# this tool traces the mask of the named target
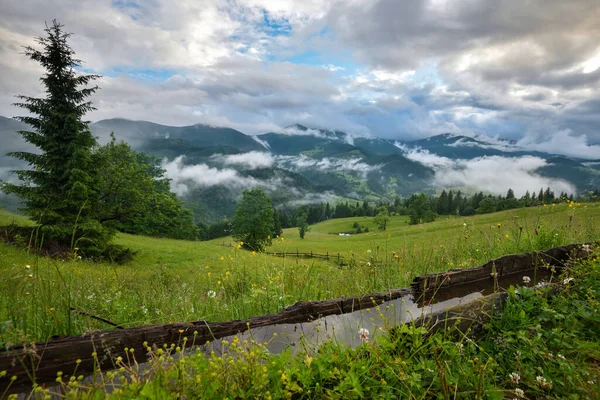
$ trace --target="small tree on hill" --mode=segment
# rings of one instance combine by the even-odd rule
[[[389,218],[389,213],[386,207],[384,206],[380,206],[377,210],[377,214],[374,218],[374,222],[378,227],[380,230],[385,231],[387,228],[387,223],[389,222],[390,216]]]
[[[41,79],[47,97],[37,98],[20,95],[16,106],[26,109],[31,115],[16,118],[32,127],[33,131],[18,131],[25,140],[38,148],[39,152],[14,152],[9,155],[29,163],[32,169],[15,171],[23,184],[3,183],[2,190],[6,193],[13,193],[25,201],[24,212],[32,217],[40,226],[46,241],[50,239],[57,241],[61,247],[73,247],[77,241],[77,247],[88,249],[87,255],[92,255],[105,246],[110,237],[109,232],[92,216],[97,202],[96,173],[92,159],[92,151],[96,141],[83,117],[87,112],[94,109],[91,103],[85,99],[97,90],[97,86],[87,87],[93,80],[98,79],[98,75],[79,75],[73,70],[82,63],[74,57],[74,52],[66,41],[71,35],[62,30],[63,26],[55,21],[45,29],[46,37],[36,38],[41,50],[25,47],[25,54],[47,70]]]
[[[234,239],[243,242],[243,247],[249,249],[257,251],[263,251],[266,246],[271,244],[271,236],[274,224],[273,217],[273,209],[271,201],[262,190],[257,189],[243,191],[243,196],[236,209],[232,222]]]
[[[408,211],[410,219],[409,222],[410,225],[414,225],[422,223],[431,222],[435,220],[436,216],[435,212],[432,210],[430,201],[425,194],[421,194],[417,195],[413,195],[413,197]]]
[[[305,235],[310,229],[308,222],[308,219],[306,211],[303,211],[298,214],[296,218],[296,224],[298,228],[299,232],[300,239],[304,239]]]

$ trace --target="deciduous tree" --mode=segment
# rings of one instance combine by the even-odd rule
[[[273,209],[271,200],[262,190],[257,189],[243,191],[243,196],[237,207],[232,221],[233,229],[233,237],[242,242],[244,247],[256,251],[263,251],[266,246],[271,244],[271,235],[274,223],[273,218]]]

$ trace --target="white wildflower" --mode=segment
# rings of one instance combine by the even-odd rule
[[[545,378],[541,376],[537,376],[536,379],[537,384],[541,387],[548,390],[552,389],[552,382],[548,382]]]
[[[516,398],[524,398],[525,396],[525,394],[523,390],[519,388],[517,388],[514,390],[514,394],[518,397]]]
[[[367,262],[367,265],[370,266],[372,265],[371,262]]]
[[[211,298],[215,298],[216,296],[216,292],[212,290],[209,290],[207,293],[207,297]]]
[[[523,278],[522,279],[524,284],[529,284],[531,282],[531,278],[528,276],[523,276]]]
[[[574,280],[574,278],[568,277],[570,278],[566,278],[563,280],[563,284],[567,285],[568,284]]]
[[[358,332],[361,341],[365,342],[369,340],[369,334],[370,334],[369,330],[368,330],[364,328],[360,328]]]
[[[566,357],[564,355],[560,354],[558,354],[557,357],[561,359],[566,360]]]
[[[26,269],[30,269],[32,267],[30,265],[26,265],[25,267]]]
[[[368,248],[367,253],[372,253],[372,251],[373,250],[369,249]]]
[[[509,378],[510,378],[512,383],[517,384],[518,384],[521,378],[519,374],[515,372],[513,372],[509,374]]]
[[[582,250],[586,252],[591,252],[590,246],[589,244],[585,244],[583,245],[582,246]]]
[[[463,222],[463,226],[466,227],[467,227],[467,223],[465,222]]]
[[[494,271],[490,273],[490,276],[495,277],[493,278],[497,277],[498,273],[495,271]]]
[[[463,352],[463,344],[461,343],[457,343],[456,345],[458,349],[459,354],[462,354]]]

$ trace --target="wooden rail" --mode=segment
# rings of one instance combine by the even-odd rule
[[[260,253],[262,254],[279,257],[288,258],[286,257],[305,258],[312,258],[325,260],[330,261],[334,261],[340,265],[347,265],[347,263],[344,256],[339,253],[330,254],[327,251],[326,254],[315,253],[311,251],[309,252],[300,252],[297,248],[296,252],[270,252],[266,251]],[[231,243],[227,243],[223,242],[221,243],[217,243],[218,246],[233,248],[235,246]]]
[[[96,332],[28,345],[15,346],[8,350],[0,352],[0,371],[7,370],[7,376],[0,379],[0,394],[6,389],[12,376],[17,377],[10,388],[13,393],[31,388],[31,377],[35,377],[36,383],[41,384],[55,381],[59,370],[67,380],[77,364],[77,375],[93,374],[95,362],[105,369],[113,369],[115,359],[119,356],[126,358],[125,348],[133,349],[137,362],[144,362],[147,358],[145,342],[150,346],[154,345],[160,347],[164,344],[181,344],[186,337],[188,345],[192,343],[201,344],[225,337],[242,333],[247,330],[271,325],[309,322],[330,315],[347,313],[371,307],[410,294],[410,289],[396,289],[385,292],[369,294],[359,297],[310,302],[300,302],[283,310],[279,313],[254,317],[244,320],[211,323],[206,321],[185,322],[162,325],[153,325],[130,328]],[[97,355],[93,358],[94,351]]]

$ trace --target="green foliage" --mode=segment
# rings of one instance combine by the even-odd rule
[[[427,326],[404,324],[386,330],[367,333],[367,340],[355,348],[349,348],[334,340],[326,341],[316,348],[301,340],[298,352],[285,351],[276,355],[268,350],[269,340],[265,343],[237,338],[217,343],[221,354],[191,351],[190,346],[198,345],[195,333],[188,333],[171,346],[148,347],[150,358],[148,368],[140,369],[132,355],[116,362],[120,372],[108,372],[86,384],[60,383],[60,388],[68,397],[103,398],[109,390],[113,399],[212,398],[319,398],[446,399],[547,399],[554,398],[595,399],[600,397],[598,362],[600,355],[600,314],[596,311],[600,303],[600,263],[596,261],[567,271],[574,282],[543,289],[521,287],[509,289],[509,297],[502,311],[489,316],[489,322],[475,335],[458,331],[450,323],[434,332]]]
[[[97,86],[87,87],[98,75],[78,75],[74,70],[81,65],[67,41],[70,35],[64,32],[61,25],[54,21],[52,25],[46,28],[46,37],[36,38],[41,50],[30,47],[25,48],[25,54],[43,67],[46,71],[41,80],[47,95],[44,99],[18,95],[20,101],[16,106],[26,109],[30,116],[16,118],[32,127],[34,131],[18,131],[21,136],[40,150],[36,153],[14,152],[8,154],[29,163],[32,169],[16,171],[23,184],[3,183],[2,190],[20,197],[26,203],[23,211],[42,227],[40,232],[46,242],[55,242],[62,248],[79,247],[86,256],[95,256],[105,247],[112,234],[93,216],[98,203],[97,171],[93,162],[92,151],[97,142],[88,128],[88,123],[81,120],[86,112],[95,109],[86,99],[97,90]]]
[[[96,210],[96,214],[101,223],[124,232],[151,236],[193,240],[198,237],[198,229],[194,224],[191,212],[183,207],[183,203],[170,191],[169,180],[164,177],[164,171],[158,164],[157,160],[146,155],[135,151],[125,142],[117,143],[113,134],[112,140],[104,146],[100,147],[94,155],[96,165],[99,170],[98,179],[98,189],[101,194],[99,205]]]
[[[479,206],[477,209],[477,213],[480,214],[491,213],[496,211],[496,209],[497,203],[495,199],[491,197],[487,197],[480,201]]]
[[[385,231],[390,218],[389,213],[386,207],[382,206],[378,208],[378,210],[377,214],[374,218],[374,222],[377,226],[379,230]]]
[[[271,235],[274,224],[273,217],[273,210],[271,201],[261,189],[254,189],[252,190],[245,190],[235,212],[232,223],[233,229],[233,237],[237,240],[243,242],[243,247],[256,251],[263,251],[266,245],[271,244]]]
[[[311,230],[310,229],[308,222],[308,217],[306,211],[303,210],[303,211],[297,214],[296,220],[296,224],[298,228],[299,236],[302,239],[304,239],[306,233]]]
[[[410,219],[409,224],[414,225],[422,223],[431,222],[435,220],[436,216],[435,212],[432,209],[431,203],[425,194],[420,194],[418,195],[413,195],[411,198],[412,200],[409,207],[408,212]]]

